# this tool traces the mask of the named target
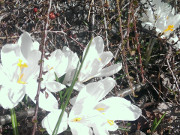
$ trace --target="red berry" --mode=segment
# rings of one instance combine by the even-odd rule
[[[39,10],[36,8],[34,8],[33,11],[36,12]]]
[[[49,15],[50,20],[51,19],[55,19],[56,17],[54,13],[52,11]]]

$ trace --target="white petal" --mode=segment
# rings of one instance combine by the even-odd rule
[[[131,102],[123,98],[119,97],[111,97],[113,98],[109,98],[104,100],[100,102],[96,105],[95,109],[99,108],[103,108],[106,110],[102,111],[101,111],[108,119],[113,120],[118,120],[133,121],[139,118],[139,117],[142,113],[141,109],[138,107],[132,104],[131,103]]]
[[[113,57],[113,56],[112,52],[108,51],[109,52],[103,52],[100,57],[100,60],[103,66],[103,67],[109,63]]]
[[[100,54],[103,52],[104,48],[104,42],[102,38],[103,37],[98,36],[92,39],[90,47],[87,55],[89,55],[86,57],[91,57],[89,56],[94,57],[93,53],[93,51],[95,55],[95,53]],[[83,58],[85,54],[85,53],[90,42],[89,42],[86,47],[83,53]]]
[[[72,121],[69,125],[71,129],[72,134],[75,135],[93,135],[93,134],[90,127],[85,126],[82,124],[75,122],[77,123],[72,123]]]
[[[27,60],[27,64],[29,66],[26,68],[24,68],[23,73],[24,75],[22,80],[26,82],[28,82],[28,79],[34,79],[34,76],[39,75],[39,71],[40,67],[39,67],[38,63],[40,59],[41,55],[40,51],[33,50],[35,51],[31,51],[31,54],[30,52],[29,56]]]
[[[93,132],[94,130],[95,135],[109,135],[109,132],[107,131],[116,131],[118,128],[117,124],[114,122],[110,120],[102,118],[98,117],[100,118],[95,119],[98,121],[94,124],[93,128]]]
[[[101,63],[99,60],[95,59],[92,61],[87,65],[86,66],[84,69],[84,65],[81,71],[80,72],[80,76],[79,74],[78,81],[80,82],[84,82],[88,81],[88,80],[93,78],[97,73],[101,71],[102,68]]]
[[[18,77],[17,76],[16,72],[17,68],[17,64],[19,60],[19,58],[21,55],[20,49],[18,45],[16,44],[6,44],[8,45],[4,45],[2,48],[1,53],[1,59],[4,70],[6,70],[5,72],[10,75],[8,76],[12,78],[14,76]]]
[[[39,50],[39,43],[36,41],[34,41],[33,46],[33,50]]]
[[[61,110],[56,110],[54,111],[49,113],[42,121],[42,127],[45,128],[50,135],[52,134],[57,122],[59,117],[61,113]],[[68,113],[64,112],[62,120],[60,124],[60,126],[57,133],[59,134],[60,133],[66,130],[67,128],[67,114]]]
[[[5,71],[4,73],[4,68],[2,66],[0,62],[0,85],[8,85],[10,81],[6,73]]]
[[[175,43],[175,47],[174,45],[175,49],[178,49],[176,50],[180,49],[180,41],[178,41],[176,45]]]
[[[47,111],[51,111],[55,109],[58,109],[58,103],[56,99],[50,92],[46,91],[42,92],[44,93],[40,92],[39,99],[39,107]]]
[[[46,90],[47,91],[40,92],[39,99],[39,107],[47,111],[52,111],[56,109],[58,109],[58,103],[56,99],[51,93]],[[37,86],[38,86],[37,82],[31,82],[30,84],[26,85],[26,93],[34,103],[36,103],[35,96],[36,98],[37,90]]]
[[[90,108],[88,108],[88,106],[87,102],[77,102],[79,103],[75,104],[71,110],[70,114],[69,115],[69,124],[73,123],[76,124],[78,123],[88,127],[92,127],[96,122],[97,119],[100,114],[100,116],[103,115],[96,110],[94,110]],[[80,118],[80,121],[74,121],[74,119],[78,119],[76,118]]]
[[[101,54],[104,50],[104,42],[102,38],[103,37],[97,36],[92,40],[92,44],[95,45],[96,51],[97,49],[98,54]]]
[[[72,52],[68,47],[64,46],[63,48],[63,52],[66,58],[67,56],[68,60],[68,66],[66,72],[71,72],[71,70],[76,69],[79,59],[76,53]]]
[[[106,78],[97,82],[90,83],[85,86],[80,92],[78,95],[77,100],[76,98],[76,102],[78,102],[82,100],[90,98],[91,99],[93,99],[98,102],[100,100],[106,96],[114,87],[116,83],[117,82],[113,79],[109,77]]]
[[[10,85],[9,83],[10,87],[6,86],[1,86],[0,93],[0,103],[4,109],[11,109],[18,105],[18,104],[23,98],[25,94],[25,91],[23,86],[22,85],[14,84],[11,83]]]
[[[104,129],[106,128],[98,125],[95,125],[93,128],[94,134],[97,135],[109,135],[109,131],[108,133],[107,129]]]
[[[118,71],[122,69],[122,63],[117,63],[119,64],[115,64],[105,68],[101,70],[101,72],[94,77],[105,77],[113,75],[118,72]]]
[[[75,90],[80,91],[84,86],[85,88],[85,85],[77,81],[77,82],[73,88]]]
[[[47,87],[48,91],[53,92],[57,92],[62,90],[62,89],[66,88],[66,86],[60,83],[55,81],[50,81],[52,82],[46,82],[46,89]]]
[[[68,58],[64,56],[63,52],[59,49],[51,53],[51,55],[48,60],[45,60],[45,67],[48,72],[47,78],[54,78],[55,79],[54,73],[56,73],[57,76],[60,77],[66,73],[66,71],[68,64]],[[49,79],[51,80],[53,79]]]
[[[29,33],[25,32],[20,36],[20,37],[18,41],[18,43],[21,47],[21,51],[25,59],[26,58],[27,59],[30,53],[33,48],[33,42],[31,37]]]
[[[91,65],[94,60],[95,59],[99,59],[100,55],[103,53],[104,47],[103,39],[99,36],[98,36],[93,39],[92,40],[91,44],[87,53],[85,60],[83,64],[82,70],[84,70],[90,65]],[[83,53],[83,58],[85,55],[85,51],[86,53],[87,47],[88,45],[87,45]],[[87,43],[89,44],[91,42]]]
[[[74,105],[76,101],[77,97],[76,95],[75,97],[71,98],[69,102],[70,102],[71,105]]]
[[[80,118],[84,117],[88,117],[89,120],[85,120],[85,122],[83,119],[84,122],[81,121],[81,123],[83,123],[87,125],[90,125],[91,121],[90,119],[92,115],[94,116],[93,109],[94,105],[92,104],[97,104],[92,102],[94,102],[93,99],[90,103],[89,99],[82,99],[81,101],[77,102],[73,105],[73,109],[72,107],[70,114],[69,115],[69,119],[71,119],[71,120],[77,117],[82,117]],[[90,114],[91,116],[89,116]]]

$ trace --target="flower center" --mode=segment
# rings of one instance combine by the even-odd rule
[[[97,108],[96,110],[100,111],[104,111],[106,109],[102,108]]]
[[[23,83],[22,78],[24,75],[22,72],[23,68],[29,67],[28,66],[26,63],[22,64],[22,60],[20,58],[19,61],[17,65],[20,69],[20,72],[19,77],[17,83],[22,84],[26,84],[26,82],[24,82]]]
[[[53,69],[53,67],[50,67],[48,64],[49,71]]]
[[[110,126],[114,125],[114,121],[112,120],[107,120],[107,121]]]
[[[77,122],[81,121],[82,118],[75,118],[71,121],[73,122]]]
[[[168,28],[163,31],[164,32],[171,31],[175,30],[173,29],[174,27],[174,25],[169,25]]]

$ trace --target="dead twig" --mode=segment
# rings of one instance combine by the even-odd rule
[[[48,9],[46,22],[44,31],[43,35],[42,42],[40,49],[42,54],[41,53],[40,66],[40,70],[38,80],[38,86],[37,93],[35,99],[36,100],[36,104],[34,116],[32,120],[34,123],[32,134],[33,135],[35,135],[36,130],[37,126],[37,117],[39,106],[39,97],[41,86],[42,77],[44,62],[43,63],[44,59],[45,51],[45,46],[47,38],[47,31],[49,24],[49,16],[51,8],[52,2],[52,0],[50,0],[49,3],[49,7]]]
[[[141,72],[142,82],[143,83],[145,83],[144,74],[143,66],[142,65],[142,61],[140,49],[141,46],[139,42],[137,29],[136,24],[136,18],[134,14],[134,10],[132,7],[133,17],[134,28],[135,34],[135,39],[137,44],[137,48],[139,57],[139,63]]]
[[[103,15],[104,17],[103,16],[104,20],[104,25],[105,31],[106,45],[108,52],[109,50],[109,43],[108,38],[107,25],[106,17],[104,5],[104,0],[101,0],[102,6]]]
[[[169,69],[171,73],[175,83],[178,91],[180,91],[180,89],[178,83],[178,79],[175,77],[174,72],[173,72],[169,63],[169,62],[168,58],[167,61],[166,61]],[[180,98],[179,99],[180,101]]]
[[[121,13],[119,5],[119,0],[116,0],[116,3],[118,11],[118,14],[119,18],[118,16],[119,20],[119,29],[121,38],[122,48],[122,58],[124,66],[124,71],[125,69],[126,76],[128,80],[129,85],[132,91],[133,95],[135,95],[133,88],[133,86],[131,82],[128,70],[128,64],[127,66],[126,56],[124,55],[126,55],[124,43],[124,39],[122,27]]]
[[[132,87],[133,89],[133,91],[132,90],[131,88],[127,88],[123,89],[118,92],[117,91],[117,96],[124,97],[129,95],[133,93],[134,90],[135,92],[139,92],[142,88],[143,86],[144,88],[145,84],[137,84]]]

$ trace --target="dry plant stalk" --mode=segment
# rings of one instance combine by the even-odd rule
[[[131,82],[128,70],[128,64],[127,66],[126,56],[124,55],[126,55],[124,43],[123,33],[122,26],[121,13],[119,5],[119,0],[116,0],[116,3],[118,11],[118,14],[119,18],[118,16],[119,20],[119,29],[121,38],[122,46],[122,57],[123,63],[125,68],[124,68],[126,75],[126,76],[128,80],[128,82],[134,96],[135,96],[135,95],[132,83]]]
[[[35,112],[33,117],[32,120],[34,123],[32,134],[33,135],[35,135],[36,130],[37,126],[37,117],[39,106],[39,96],[41,88],[41,84],[43,71],[44,61],[45,50],[45,46],[47,38],[47,30],[49,25],[48,21],[49,23],[49,16],[51,8],[52,2],[52,0],[49,1],[49,6],[47,14],[46,18],[47,16],[44,32],[42,38],[42,43],[40,47],[41,55],[40,64],[39,62],[40,66],[40,70],[38,80],[38,85],[37,94],[35,98],[36,102]]]
[[[145,83],[144,74],[143,66],[142,65],[142,61],[140,49],[141,46],[139,42],[137,29],[136,24],[136,17],[134,15],[134,9],[132,8],[133,19],[134,27],[135,35],[135,39],[137,44],[137,48],[139,57],[139,62],[141,73],[142,83]]]

